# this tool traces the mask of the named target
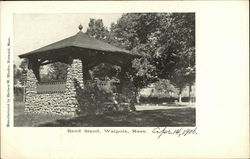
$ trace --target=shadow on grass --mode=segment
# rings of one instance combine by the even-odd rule
[[[41,127],[144,127],[167,126],[195,126],[195,108],[187,108],[180,109],[167,109],[149,110],[145,110],[125,113],[121,112],[106,114],[90,116],[91,115],[75,117],[70,119],[61,119],[39,125]]]

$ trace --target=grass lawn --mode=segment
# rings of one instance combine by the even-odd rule
[[[191,107],[188,107],[165,109],[139,110],[139,111],[125,113],[119,112],[99,115],[89,116],[84,116],[74,117],[55,115],[33,114],[25,114],[21,112],[23,105],[15,105],[15,111],[14,126],[30,126],[53,127],[90,127],[94,126],[103,127],[144,127],[167,126],[195,126],[195,108]]]

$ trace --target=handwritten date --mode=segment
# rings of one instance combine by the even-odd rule
[[[172,130],[168,129],[166,128],[168,127],[162,127],[164,128],[158,127],[157,127],[153,129],[152,132],[153,133],[159,134],[158,135],[158,140],[163,134],[172,135],[177,135],[178,137],[182,136],[191,135],[191,134],[195,135],[197,134],[196,129],[197,129],[196,127],[192,129],[186,129],[180,128]]]

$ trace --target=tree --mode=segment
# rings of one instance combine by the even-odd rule
[[[180,78],[183,79],[183,83],[184,83],[189,86],[189,101],[191,102],[191,90],[193,83],[194,85],[195,77],[195,73],[196,69],[195,64],[195,48],[193,47],[190,48],[184,51],[182,56],[181,57],[179,64],[180,66],[175,70],[182,70],[182,73]],[[181,99],[178,101],[181,102]]]
[[[16,64],[13,65],[14,75],[14,85],[20,85],[24,86],[26,82],[28,65],[28,59],[23,59],[18,67],[17,66]],[[18,96],[19,97],[23,97],[23,101],[25,98],[25,87],[21,87],[17,86],[18,87],[14,87],[14,94],[17,101]]]
[[[171,84],[169,80],[164,79],[160,79],[160,80],[154,83],[155,89],[156,91],[161,93],[164,94],[169,94],[170,96],[171,97],[172,97],[172,93],[176,92],[176,91],[175,87]]]
[[[157,81],[156,68],[152,63],[152,55],[154,52],[154,47],[151,46],[155,39],[149,38],[151,34],[156,31],[159,22],[159,18],[158,14],[146,14],[148,13],[142,14],[129,13],[127,14],[123,14],[121,18],[116,23],[112,24],[111,29],[112,34],[118,42],[124,48],[129,50],[133,53],[142,55],[141,59],[135,59],[132,63],[132,67],[129,72],[132,79],[133,83],[136,88],[136,96],[138,97],[140,89],[141,89],[156,81]],[[137,103],[139,100],[137,97]]]
[[[25,83],[27,70],[28,68],[28,59],[23,59],[20,64],[18,68],[15,64],[13,65],[14,71],[14,84],[18,84],[16,83],[20,82],[20,84],[24,85]]]
[[[22,60],[20,65],[19,66],[21,69],[23,73],[27,73],[28,65],[28,59],[26,58]]]
[[[14,84],[16,84],[21,81],[21,79],[22,73],[20,69],[14,64],[13,66],[14,70]]]
[[[67,73],[67,71],[68,65],[60,62],[57,62],[53,63],[49,65],[47,70],[47,74],[42,77],[41,76],[41,80],[46,81],[66,81]]]
[[[157,40],[156,44],[157,48],[155,53],[153,56],[153,62],[157,68],[157,73],[159,78],[168,79],[179,89],[179,102],[181,102],[181,93],[184,87],[188,84],[190,89],[195,79],[195,15],[192,13],[174,13],[166,16],[161,19],[161,23],[159,30],[155,34],[155,39]]]
[[[146,87],[150,84],[156,81],[157,81],[157,76],[153,73],[155,73],[155,68],[154,66],[150,64],[148,60],[144,58],[140,58],[142,59],[136,59],[132,61],[132,67],[129,73],[133,82],[134,85],[136,89],[135,90],[135,95],[137,104],[141,103],[140,102],[140,95],[139,93],[141,89]]]
[[[118,41],[125,49],[132,50],[142,44],[149,44],[149,37],[150,35],[158,30],[158,26],[160,25],[160,21],[162,14],[156,13],[126,13],[128,14],[123,14],[121,18],[116,22],[118,23],[113,23],[111,26],[111,31],[114,35],[115,37]],[[145,47],[148,45],[144,45]]]
[[[113,32],[111,32],[107,29],[108,28],[104,26],[102,19],[94,19],[90,18],[90,20],[88,24],[88,28],[87,29],[86,34],[90,35],[89,36],[94,38],[105,42],[115,46],[121,47],[122,46],[117,43],[118,42],[114,37],[112,33]]]
[[[95,36],[109,43],[129,50],[133,53],[142,55],[142,59],[135,59],[129,72],[132,80],[133,78],[134,85],[138,88],[137,91],[141,88],[145,87],[151,83],[156,81],[159,79],[167,79],[179,89],[181,94],[183,88],[187,85],[191,86],[194,82],[195,78],[195,13],[128,13],[123,15],[117,22],[112,24],[110,31],[105,30],[105,26],[101,25],[102,21],[94,22],[94,20],[90,21],[91,25],[88,25],[95,29],[88,29],[97,34],[102,34],[99,36]],[[95,23],[98,27],[92,27]],[[103,29],[96,29],[100,27]],[[104,32],[99,32],[101,30]]]
[[[106,27],[105,28],[102,20],[103,19],[92,19],[91,17],[89,24],[88,22],[88,27],[86,33],[87,34],[91,37],[94,37],[95,39],[104,40],[108,37],[109,32]]]

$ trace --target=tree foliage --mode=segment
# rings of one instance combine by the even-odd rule
[[[14,84],[16,84],[21,81],[21,76],[22,74],[20,69],[14,64],[13,68],[14,72]]]
[[[88,24],[88,27],[86,33],[87,34],[91,37],[95,38],[96,39],[103,40],[107,39],[109,33],[108,29],[104,26],[102,19],[93,19],[91,18]]]
[[[156,91],[164,94],[169,94],[170,92],[174,93],[176,90],[172,84],[171,84],[169,80],[165,79],[162,79],[154,83],[154,87]]]
[[[67,71],[68,65],[64,63],[58,62],[50,64],[45,68],[47,68],[46,70],[46,74],[42,75],[40,72],[41,77],[41,81],[47,82],[50,81],[66,81],[67,75]]]
[[[150,36],[156,29],[157,24],[160,18],[155,15],[157,14],[141,14],[129,13],[127,14],[123,14],[121,18],[115,23],[111,25],[111,31],[120,45],[124,48],[129,50],[133,53],[142,55],[142,59],[135,59],[132,63],[132,67],[130,73],[134,83],[137,89],[140,89],[145,87],[151,83],[157,80],[156,69],[155,65],[152,64],[152,55],[154,51],[150,40]]]
[[[15,65],[15,64],[13,65],[14,75],[14,84],[20,83],[20,84],[24,85],[25,83],[27,70],[28,68],[28,61],[27,59],[23,59],[20,64],[19,66]]]
[[[136,73],[132,75],[136,80],[141,82],[136,84],[143,87],[150,83],[155,81],[156,78],[161,79],[167,79],[178,88],[181,92],[184,87],[189,84],[190,85],[194,83],[195,77],[195,13],[144,13],[140,14],[128,13],[130,14],[125,14],[116,22],[118,23],[112,25],[111,30],[118,41],[127,49],[131,50],[135,53],[139,53],[143,56],[145,64],[140,63],[136,59],[133,67]],[[144,69],[145,65],[150,68]],[[143,75],[141,70],[145,70]]]

